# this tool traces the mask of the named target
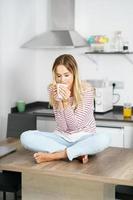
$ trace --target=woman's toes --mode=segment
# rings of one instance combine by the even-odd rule
[[[84,155],[86,156],[83,156],[82,163],[84,164],[88,163],[89,159],[88,160],[88,155]]]
[[[81,163],[85,164],[89,161],[88,156],[89,155],[82,155],[84,156],[79,156],[78,159]]]

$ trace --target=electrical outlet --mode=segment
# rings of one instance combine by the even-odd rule
[[[115,85],[114,89],[124,89],[124,82],[120,81],[113,81],[109,82],[112,84],[115,83]]]

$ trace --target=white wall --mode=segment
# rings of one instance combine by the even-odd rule
[[[1,62],[0,71],[0,78],[1,82],[0,87],[0,94],[1,98],[0,102],[0,138],[5,137],[6,133],[6,125],[7,115],[10,111],[10,108],[14,106],[17,100],[22,99],[27,103],[36,100],[36,94],[35,71],[35,51],[27,50],[19,48],[26,40],[36,33],[35,12],[35,4],[33,0],[27,0],[29,1],[23,0],[24,1],[18,0],[0,0],[0,28],[1,31],[0,36],[0,51],[1,49],[0,58]]]
[[[38,97],[39,100],[48,100],[46,85],[50,80],[51,70],[52,64],[56,56],[63,53],[72,53],[78,61],[79,65],[80,74],[82,79],[102,79],[104,78],[115,81],[120,81],[124,82],[124,89],[120,90],[116,90],[121,96],[120,101],[116,104],[121,105],[126,101],[131,101],[133,104],[133,96],[132,87],[133,83],[132,79],[133,69],[133,64],[127,60],[124,56],[120,55],[86,55],[83,53],[87,50],[79,50],[77,49],[72,51],[66,50],[62,51],[58,50],[53,51],[49,50],[38,51],[37,56],[37,71]],[[129,41],[130,49],[132,52],[133,48],[133,29],[132,25],[133,15],[132,9],[133,5],[133,1],[131,0],[124,1],[118,0],[113,0],[109,1],[103,0],[75,0],[75,28],[80,34],[86,38],[91,35],[104,34],[108,36],[111,40],[115,31],[120,30],[122,31],[122,35],[124,39]],[[133,60],[133,55],[130,53],[129,58]],[[40,10],[41,11],[43,7],[41,5]],[[96,65],[92,60],[96,61]]]
[[[119,90],[121,98],[118,104],[121,106],[127,97],[133,104],[133,96],[132,87],[133,83],[132,79],[133,69],[133,64],[127,61],[124,56],[116,55],[92,55],[91,58],[98,63],[96,64],[89,59],[89,55],[85,55],[84,52],[88,49],[64,50],[35,50],[21,49],[20,47],[23,43],[31,38],[31,37],[48,29],[47,8],[48,4],[48,0],[4,0],[0,0],[0,138],[5,137],[6,133],[6,119],[11,107],[15,106],[15,102],[19,99],[23,99],[27,103],[38,100],[43,101],[48,100],[47,90],[47,86],[51,79],[51,69],[54,59],[59,55],[63,53],[73,53],[79,64],[79,68],[82,79],[98,79],[107,78],[110,80],[114,80],[123,81],[125,86],[124,90]],[[115,30],[121,30],[124,38],[130,42],[130,50],[133,51],[133,27],[132,29],[133,14],[132,10],[133,4],[133,0],[120,1],[122,0],[113,0],[109,1],[103,0],[75,0],[75,28],[80,34],[86,38],[92,34],[105,34],[111,38]],[[129,58],[133,59],[132,54]]]
[[[129,42],[130,51],[133,51],[133,36],[132,38],[133,31],[133,27],[131,26],[133,18],[133,11],[132,13],[133,1],[131,0],[124,1],[118,0],[113,0],[109,1],[103,0],[100,1],[96,0],[84,0],[84,3],[80,0],[76,0],[76,29],[80,31],[83,35],[88,36],[88,34],[105,34],[112,39],[114,32],[118,30],[122,30],[123,39],[128,40]],[[128,62],[124,56],[119,55],[112,55],[106,56],[101,55],[97,56],[93,56],[99,64],[94,66],[91,62],[88,62],[88,73],[91,72],[88,76],[97,77],[97,78],[106,77],[110,80],[118,80],[123,81],[125,86],[124,90],[116,91],[121,93],[121,99],[118,104],[122,105],[124,101],[131,101],[133,104],[133,97],[132,86],[133,82],[132,79],[133,67],[133,63]],[[85,71],[87,71],[87,61],[85,65],[85,60],[84,60]],[[129,58],[133,59],[133,55],[130,55]],[[83,76],[87,76],[84,72],[82,71]],[[84,14],[82,13],[84,9]]]

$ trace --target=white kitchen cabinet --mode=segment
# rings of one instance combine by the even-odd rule
[[[111,139],[110,146],[115,147],[124,147],[124,127],[108,127],[110,126],[106,127],[102,126],[97,126],[96,128],[96,132],[99,133],[104,133],[108,135],[109,135],[110,139]]]
[[[102,132],[102,131],[107,133],[109,134],[111,138],[111,142],[110,146],[119,147],[129,148],[133,148],[133,124],[131,123],[124,122],[110,121],[105,121],[97,120],[96,122],[97,126],[97,130],[98,132]]]
[[[133,148],[133,126],[129,125],[131,126],[125,125],[124,128],[124,147],[127,148]]]
[[[49,132],[53,132],[54,131],[56,127],[56,123],[53,117],[37,117],[37,130],[42,131]]]

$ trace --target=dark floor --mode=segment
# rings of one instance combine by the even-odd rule
[[[8,193],[7,191],[7,197],[6,195],[7,199],[8,200],[14,200],[14,196],[13,193]],[[3,195],[1,191],[0,194],[0,200],[3,200]],[[18,200],[21,200],[21,196],[18,192]]]

